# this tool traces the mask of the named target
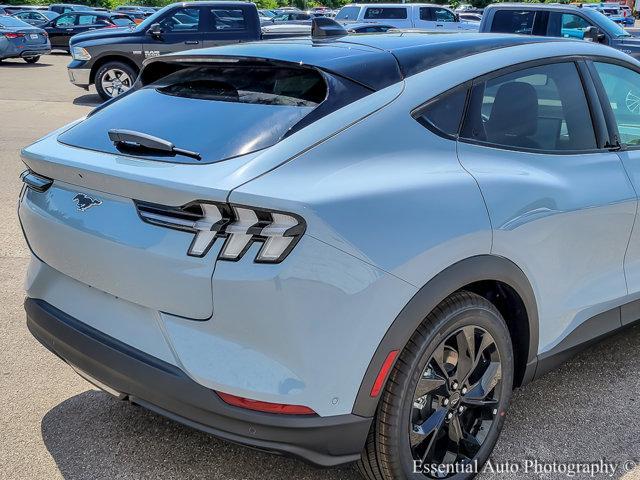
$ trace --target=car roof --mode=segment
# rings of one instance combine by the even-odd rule
[[[501,3],[491,4],[486,7],[485,6],[485,10],[490,9],[510,8],[529,9],[552,10],[570,10],[572,9],[579,10],[583,8],[576,5],[568,4],[544,4],[522,3]]]
[[[432,3],[410,3],[405,4],[395,3],[350,3],[343,6],[372,7],[381,8],[394,7],[413,7],[411,6],[420,7],[426,7],[424,6],[433,7],[441,7],[448,8],[448,5],[440,5]]]
[[[174,53],[164,57],[170,61],[187,62],[194,57],[236,57],[294,63],[311,66],[330,71],[351,79],[372,89],[377,90],[398,82],[404,78],[444,63],[478,53],[525,44],[545,42],[572,41],[563,39],[518,35],[483,33],[399,32],[392,33],[337,37],[321,40],[309,38],[275,39]]]

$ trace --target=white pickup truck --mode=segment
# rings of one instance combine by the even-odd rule
[[[479,23],[460,21],[459,16],[448,8],[441,5],[429,4],[403,4],[393,3],[387,4],[378,3],[374,4],[350,4],[342,7],[334,19],[340,23],[359,22],[375,22],[387,24],[399,29],[454,30],[478,30]]]

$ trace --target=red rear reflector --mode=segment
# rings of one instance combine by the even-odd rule
[[[269,413],[292,415],[314,415],[317,413],[310,408],[303,406],[272,403],[253,400],[220,392],[216,392],[221,399],[226,403],[230,405],[251,410]]]
[[[371,397],[377,397],[382,389],[390,371],[392,367],[399,352],[399,350],[394,350],[389,353],[386,358],[380,370],[372,388],[370,394]]]

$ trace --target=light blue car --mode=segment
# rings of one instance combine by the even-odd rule
[[[637,218],[640,183],[640,115],[629,106],[627,93],[640,83],[640,63],[618,50],[587,42],[495,34],[385,34],[321,37],[316,29],[314,38],[240,44],[149,59],[134,89],[26,148],[19,218],[33,255],[26,282],[28,327],[36,338],[90,381],[114,395],[230,441],[291,455],[325,467],[356,461],[367,479],[444,478],[487,461],[501,430],[513,388],[530,382],[593,341],[640,319],[640,223]]]

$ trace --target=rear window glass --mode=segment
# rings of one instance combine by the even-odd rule
[[[181,70],[149,85],[147,88],[154,88],[160,93],[188,98],[225,102],[306,107],[314,107],[324,100],[326,89],[323,79],[313,70],[297,70],[266,68],[233,68],[193,67]]]
[[[415,116],[416,120],[423,125],[433,131],[434,130],[439,134],[448,137],[453,137],[457,135],[460,127],[464,110],[467,93],[467,87],[459,87],[440,95],[419,110]]]
[[[360,12],[361,8],[353,6],[354,7],[344,7],[340,10],[336,16],[336,20],[356,20]]]
[[[211,163],[254,152],[272,146],[283,138],[289,131],[323,103],[328,90],[324,77],[315,69],[296,67],[242,65],[182,66],[159,63],[175,69],[155,82],[152,73],[142,77],[143,87],[96,111],[84,121],[59,136],[59,142],[94,150],[138,156],[163,161],[186,163]],[[156,151],[128,151],[115,147],[107,135],[110,129],[125,129],[154,136],[172,142],[176,147],[196,152],[203,158],[200,162],[183,156],[168,156]]]
[[[507,10],[500,10],[495,12],[491,29],[492,32],[504,33],[531,34],[533,33],[533,29],[535,17],[535,12],[531,11]]]
[[[407,9],[400,7],[401,8],[393,7],[377,8],[371,7],[366,10],[364,17],[366,19],[407,19]]]
[[[23,28],[21,27],[31,27],[30,25],[16,18],[9,16],[5,17],[4,16],[0,18],[0,28],[2,27],[6,28],[17,27]]]

